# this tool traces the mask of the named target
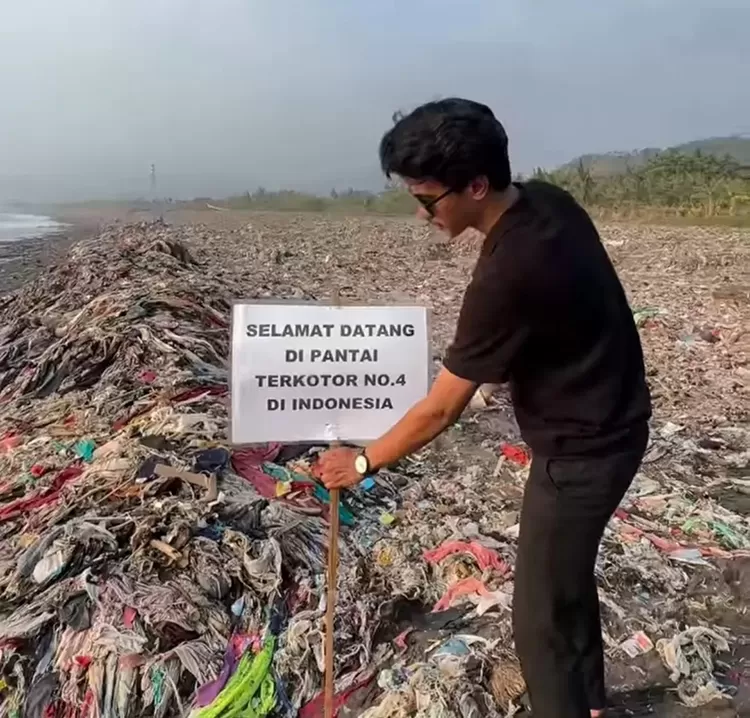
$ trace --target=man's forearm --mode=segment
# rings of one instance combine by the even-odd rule
[[[366,447],[366,454],[374,471],[388,465],[410,454],[417,451],[430,442],[456,420],[457,416],[431,408],[428,400],[423,400],[410,409],[388,432],[371,444]]]

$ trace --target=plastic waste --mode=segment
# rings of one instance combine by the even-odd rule
[[[237,296],[323,296],[332,282],[359,277],[350,291],[362,300],[373,287],[385,294],[418,276],[419,290],[435,309],[434,337],[438,345],[449,339],[449,320],[466,277],[452,264],[425,275],[417,242],[388,257],[388,272],[365,282],[337,253],[321,274],[315,252],[329,253],[305,224],[294,218],[283,232],[230,231],[146,222],[107,228],[96,240],[74,246],[69,259],[17,293],[0,298],[0,573],[3,715],[23,715],[182,716],[214,705],[245,654],[252,665],[269,633],[278,638],[269,668],[249,702],[240,694],[216,715],[264,713],[273,691],[278,718],[294,718],[304,706],[319,711],[322,682],[327,526],[326,494],[314,488],[315,445],[228,447],[229,308]],[[368,715],[449,718],[476,713],[494,718],[515,706],[523,689],[511,635],[512,576],[470,549],[455,551],[431,566],[424,554],[453,542],[476,544],[512,567],[515,557],[526,468],[498,450],[500,445],[523,448],[503,387],[484,408],[423,450],[342,495],[352,523],[342,522],[336,626],[336,691],[347,698],[339,717]],[[724,275],[742,264],[744,253],[715,240],[685,242],[683,229],[659,245],[664,252],[652,265],[628,237],[625,271],[685,276],[691,292],[663,291],[647,276],[633,286],[638,307],[665,307],[642,330],[655,404],[648,452],[636,480],[607,529],[596,564],[605,638],[613,662],[633,660],[620,648],[639,626],[655,640],[656,628],[670,636],[700,620],[710,625],[716,608],[732,632],[746,589],[750,435],[740,420],[747,385],[743,307]],[[681,693],[696,704],[724,690],[721,661],[734,661],[699,639],[715,666],[710,676],[701,676],[697,650],[686,644],[691,674],[678,676]],[[154,470],[159,463],[181,474],[215,475],[217,495],[210,501],[200,486]],[[678,339],[693,324],[721,329],[715,345],[694,334],[689,352]],[[707,270],[721,265],[721,287],[685,268],[690,261]],[[342,218],[337,235],[361,244],[358,224]],[[272,256],[280,244],[298,247],[280,271]],[[81,437],[97,445],[89,461],[75,453]],[[386,220],[378,219],[379,252],[390,242]],[[226,255],[252,246],[242,261],[226,264]],[[382,679],[350,694],[350,690],[375,674]],[[453,607],[432,613],[441,600]],[[210,241],[222,251],[204,251]]]
[[[496,552],[483,546],[476,542],[449,541],[445,543],[433,550],[424,552],[424,558],[430,563],[439,563],[447,557],[454,554],[461,553],[465,553],[474,557],[480,569],[483,571],[491,568],[505,574],[510,571],[510,567],[500,558]]]
[[[474,577],[470,577],[459,581],[450,586],[445,593],[433,608],[433,612],[439,612],[451,608],[456,600],[463,597],[475,594],[482,596],[487,596],[491,593],[482,582]]]
[[[728,693],[719,683],[714,673],[716,654],[729,652],[730,648],[726,635],[716,630],[705,627],[691,627],[669,639],[660,639],[656,645],[657,650],[667,668],[671,671],[670,679],[677,684],[677,692],[681,701],[689,707],[697,707],[708,703],[715,699],[727,697]]]
[[[470,649],[463,639],[456,636],[451,638],[446,641],[433,653],[433,657],[444,655],[465,656],[470,654]]]
[[[699,548],[678,548],[667,552],[669,558],[675,561],[686,563],[697,566],[710,566],[709,562],[704,559]]]
[[[73,449],[75,455],[85,461],[90,463],[93,459],[96,446],[95,442],[90,439],[82,439],[76,443]]]
[[[637,656],[645,654],[653,650],[654,645],[650,638],[642,631],[638,631],[625,641],[620,644],[621,650],[631,658],[636,658]]]
[[[530,461],[529,453],[522,447],[504,443],[501,447],[501,454],[506,458],[515,464],[524,467],[528,465]]]
[[[641,327],[645,326],[647,322],[660,316],[662,312],[658,307],[644,307],[633,310],[633,317],[637,327]]]
[[[392,514],[388,512],[384,512],[379,516],[380,523],[387,527],[393,525],[397,518]]]

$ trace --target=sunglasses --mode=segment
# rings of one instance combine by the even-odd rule
[[[414,197],[432,217],[434,216],[433,207],[445,197],[453,192],[455,190],[449,189],[436,197],[426,197],[422,195],[415,194]]]

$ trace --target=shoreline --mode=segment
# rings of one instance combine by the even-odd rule
[[[29,238],[0,242],[0,297],[19,289],[26,283],[36,278],[42,271],[56,264],[66,256],[70,247],[81,240],[94,235],[100,227],[94,223],[72,222],[68,218],[64,220],[69,226],[62,230],[57,230]]]

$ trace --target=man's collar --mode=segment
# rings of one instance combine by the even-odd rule
[[[512,203],[504,210],[485,237],[481,252],[482,257],[489,254],[498,241],[506,234],[518,225],[523,220],[523,208],[527,200],[524,186],[518,182],[514,182],[513,185],[517,190],[516,196]]]

